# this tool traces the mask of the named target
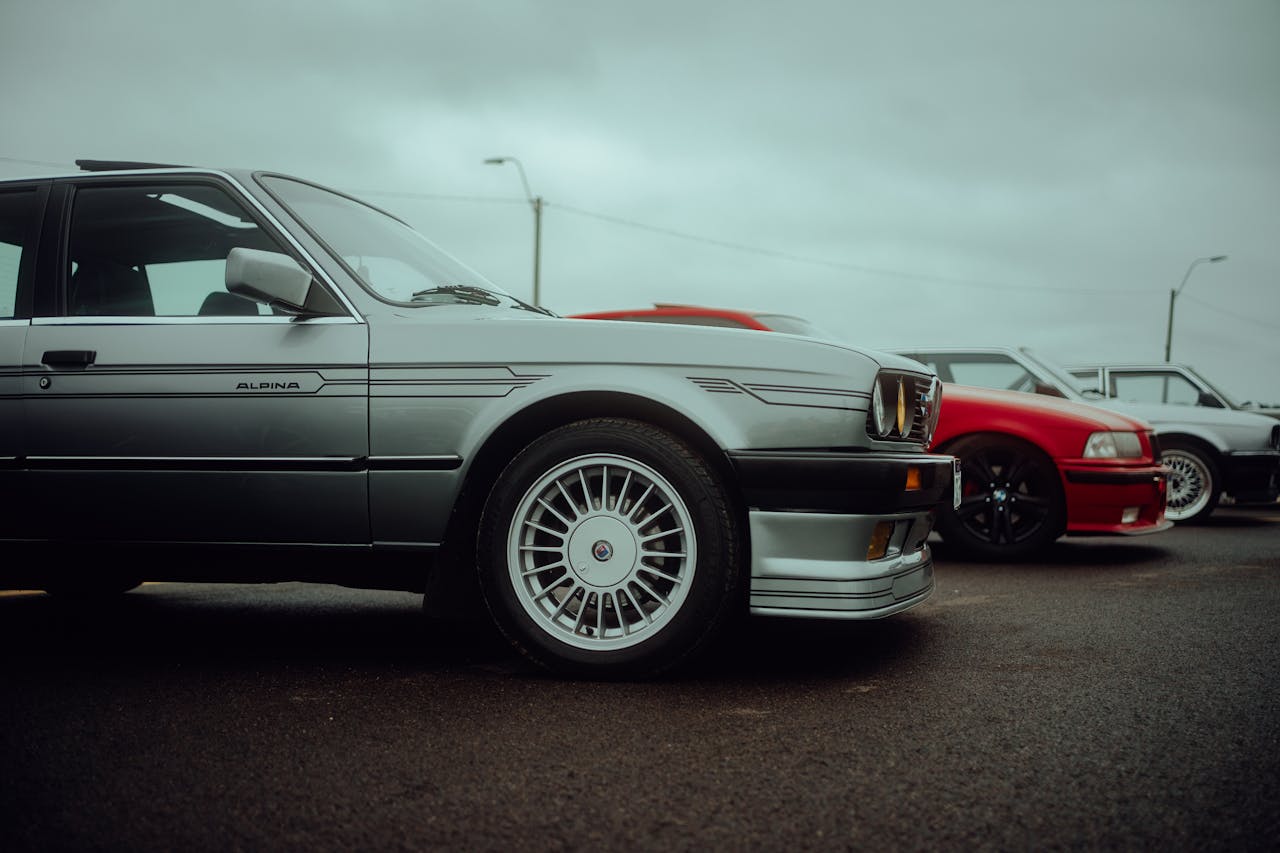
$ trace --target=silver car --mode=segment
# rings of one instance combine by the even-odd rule
[[[0,537],[37,555],[5,561],[3,582],[83,595],[124,589],[142,580],[321,580],[425,590],[428,608],[439,613],[466,611],[468,589],[476,589],[504,634],[533,661],[566,673],[619,676],[649,675],[676,664],[701,647],[734,609],[785,616],[867,620],[922,603],[934,586],[929,536],[935,505],[953,492],[954,459],[925,453],[938,413],[939,382],[908,359],[783,335],[746,336],[727,330],[564,320],[513,297],[447,256],[399,219],[346,195],[280,174],[83,161],[81,173],[0,183],[0,476],[6,501]],[[38,556],[42,548],[83,545],[70,568]],[[112,546],[149,545],[145,559],[119,562]]]
[[[1229,395],[1188,365],[1168,363],[1123,364],[1068,366],[1068,371],[1076,378],[1084,392],[1094,391],[1106,397],[1129,402],[1175,404],[1253,412],[1280,419],[1280,408],[1251,402],[1238,403]]]
[[[1163,464],[1170,469],[1166,517],[1176,522],[1192,522],[1208,518],[1225,492],[1238,500],[1272,501],[1280,495],[1280,423],[1262,415],[1229,409],[1147,402],[1132,402],[1106,397],[1094,390],[1089,394],[1067,370],[1024,348],[947,349],[922,347],[899,351],[929,366],[946,382],[1055,395],[1113,409],[1150,423],[1156,429]]]

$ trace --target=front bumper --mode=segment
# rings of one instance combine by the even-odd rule
[[[937,503],[952,499],[953,457],[902,453],[804,453],[756,451],[731,454],[748,504],[751,545],[750,611],[755,614],[828,619],[869,619],[891,615],[923,602],[934,589],[933,566],[927,539],[933,527]],[[882,556],[867,559],[878,524],[891,530]],[[918,488],[906,489],[910,468]]]
[[[1167,491],[1167,469],[1157,464],[1100,464],[1092,460],[1059,460],[1067,506],[1067,533],[1074,535],[1120,534],[1135,535],[1159,532],[1172,527],[1172,522],[1165,519]]]
[[[1223,489],[1239,502],[1271,502],[1280,496],[1280,450],[1258,451],[1223,454]]]

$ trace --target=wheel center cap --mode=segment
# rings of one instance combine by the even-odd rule
[[[998,488],[993,493],[993,497],[996,502],[1001,503],[1007,502],[1008,494],[1004,488]]]
[[[614,516],[603,514],[583,519],[569,536],[567,556],[572,571],[582,582],[594,587],[608,588],[617,586],[629,576],[638,560],[640,549],[633,532],[624,522]]]

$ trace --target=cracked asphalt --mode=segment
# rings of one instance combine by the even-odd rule
[[[148,585],[110,602],[83,605],[33,593],[0,594],[0,848],[18,850],[635,849],[1274,849],[1280,830],[1280,507],[1220,510],[1208,524],[1137,539],[1063,539],[1036,563],[1002,566],[960,562],[936,545],[938,587],[930,602],[906,614],[865,625],[745,619],[708,655],[675,676],[653,683],[572,683],[539,675],[483,631],[463,635],[423,622],[419,596],[318,585]]]

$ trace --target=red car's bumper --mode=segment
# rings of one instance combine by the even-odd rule
[[[1068,534],[1146,534],[1168,529],[1173,523],[1165,519],[1167,483],[1167,469],[1159,465],[1099,464],[1098,460],[1057,460],[1066,496]]]

